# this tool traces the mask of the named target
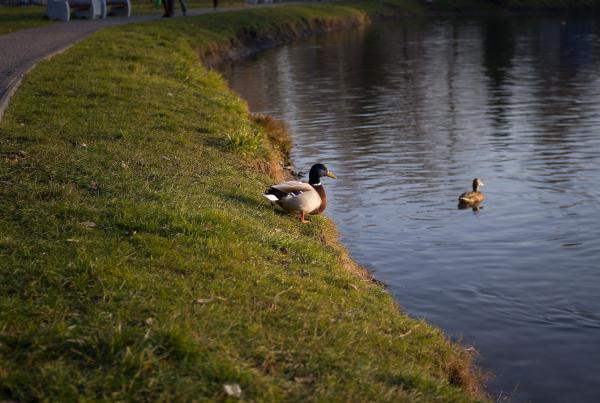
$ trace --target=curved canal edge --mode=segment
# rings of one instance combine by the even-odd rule
[[[1,230],[0,235],[0,396],[15,400],[95,398],[138,400],[208,400],[232,397],[263,401],[300,400],[425,400],[462,401],[485,399],[469,350],[448,340],[440,330],[403,314],[389,294],[352,261],[337,240],[334,224],[324,217],[313,217],[311,225],[303,225],[263,203],[260,192],[281,175],[280,151],[285,148],[285,133],[267,119],[252,119],[245,103],[229,90],[221,77],[198,64],[198,57],[214,59],[315,33],[368,23],[371,17],[399,12],[375,1],[246,11],[104,29],[40,65],[25,78],[0,125]]]

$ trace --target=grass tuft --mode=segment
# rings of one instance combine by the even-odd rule
[[[281,154],[287,159],[291,153],[292,143],[287,125],[284,122],[277,120],[270,116],[262,114],[254,114],[252,117],[253,121],[264,129],[264,135],[268,138],[268,143],[274,146],[279,154]]]
[[[256,127],[252,127],[248,125],[243,125],[234,129],[225,134],[224,147],[225,150],[247,156],[252,157],[259,157],[264,149],[263,146],[264,135]]]

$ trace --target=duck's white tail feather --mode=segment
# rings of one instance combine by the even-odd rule
[[[272,202],[276,202],[280,200],[274,195],[270,194],[268,194],[264,193],[263,196]]]

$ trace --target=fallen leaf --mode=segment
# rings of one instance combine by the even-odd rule
[[[98,225],[94,222],[90,221],[80,222],[79,224],[87,228],[96,228],[97,226]]]
[[[412,329],[409,329],[408,331],[404,333],[397,336],[397,338],[402,338],[407,336],[411,334],[412,333]]]
[[[211,302],[215,299],[211,297],[209,298],[204,298],[206,299],[200,298],[195,300],[194,302],[198,304],[206,304]]]
[[[239,384],[235,383],[233,384],[224,384],[223,387],[224,392],[229,396],[233,397],[240,398],[242,393],[242,390]]]
[[[308,377],[294,377],[294,382],[302,384],[310,384],[314,382],[314,378],[310,376],[306,376]]]
[[[0,155],[3,155],[8,163],[12,165],[16,164],[17,163],[22,159],[26,158],[27,153],[23,151],[18,151],[14,152],[0,153]]]
[[[145,324],[149,326],[153,325],[154,323],[154,319],[152,317],[148,317],[145,321]]]

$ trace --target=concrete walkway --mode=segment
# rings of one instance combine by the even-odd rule
[[[88,35],[105,27],[162,19],[160,14],[145,14],[128,18],[110,17],[100,20],[74,20],[67,22],[59,22],[44,26],[10,33],[0,36],[0,121],[10,100],[24,76],[40,61],[51,57],[65,50]],[[211,8],[189,10],[188,16],[211,13],[215,13]],[[218,12],[234,11],[249,7],[247,6],[219,9]]]

